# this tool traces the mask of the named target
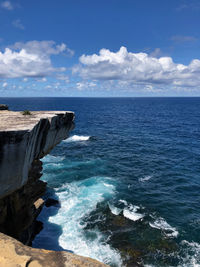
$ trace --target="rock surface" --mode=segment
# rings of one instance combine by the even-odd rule
[[[49,153],[50,150],[62,140],[67,138],[69,132],[73,127],[74,112],[59,111],[37,112],[31,112],[31,115],[24,115],[20,112],[4,111],[0,111],[0,199],[10,194],[20,188],[28,182],[28,175],[33,161],[38,159]]]
[[[8,110],[8,106],[4,104],[0,104],[0,110]]]
[[[25,244],[31,245],[32,240],[42,227],[41,223],[37,222],[36,219],[40,212],[44,204],[44,200],[41,198],[44,194],[46,189],[46,183],[39,180],[42,174],[42,162],[39,160],[34,160],[30,169],[27,183],[19,189],[7,196],[1,199],[0,200],[0,231],[13,237],[19,240]]]
[[[44,194],[46,189],[46,183],[39,180],[42,175],[42,163],[39,159],[45,155],[62,140],[67,138],[69,132],[73,127],[74,113],[65,111],[31,112],[31,115],[24,115],[20,112],[5,111],[0,111],[0,231],[13,237],[23,242],[30,245],[35,235],[42,228],[42,224],[36,221],[36,219],[40,212],[44,203],[41,198]]]
[[[101,263],[95,260],[86,257],[82,257],[74,254],[63,251],[51,251],[39,249],[35,249],[24,245],[18,241],[12,238],[0,233],[0,266],[3,267],[79,267],[77,266],[86,267],[106,267],[107,265]]]

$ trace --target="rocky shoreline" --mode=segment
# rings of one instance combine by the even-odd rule
[[[66,252],[62,252],[48,251],[40,249],[34,249],[30,247],[31,243],[35,236],[43,227],[41,222],[37,221],[37,217],[42,209],[44,202],[43,198],[46,188],[46,183],[38,179],[42,176],[42,163],[40,159],[51,151],[58,143],[67,138],[69,133],[74,127],[74,112],[64,111],[40,111],[27,113],[8,111],[8,107],[4,105],[0,105],[0,200],[0,262],[2,267],[13,266],[77,266],[107,266],[92,259],[79,256]],[[51,205],[51,201],[48,201],[47,205]]]

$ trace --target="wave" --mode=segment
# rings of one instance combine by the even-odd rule
[[[143,214],[137,213],[137,211],[139,207],[133,206],[131,207],[130,205],[129,208],[125,208],[123,211],[123,213],[124,217],[125,217],[133,221],[136,221],[141,219],[145,216]]]
[[[46,155],[42,160],[42,162],[47,163],[56,163],[64,160],[66,158],[64,156],[60,156]]]
[[[108,201],[108,205],[112,214],[117,215],[119,215],[122,211],[122,209],[116,207],[110,203]]]
[[[150,176],[146,176],[142,178],[137,179],[140,181],[138,182],[144,182],[149,180],[153,177],[149,175]]]
[[[126,200],[120,200],[118,201],[124,205],[124,208],[120,208],[116,207],[110,203],[108,203],[108,205],[111,211],[114,215],[118,215],[122,212],[124,217],[125,217],[133,221],[136,221],[141,219],[145,216],[142,214],[137,212],[140,208],[139,206],[135,206],[131,204],[128,204]]]
[[[172,257],[174,256],[178,258],[179,264],[175,266],[180,267],[200,267],[200,244],[195,242],[189,242],[185,240],[182,240],[180,244],[181,245],[180,250],[176,253],[173,254]],[[144,264],[145,267],[157,267],[154,265],[150,264]]]
[[[83,228],[87,225],[83,221],[84,218],[96,209],[97,204],[105,200],[111,199],[115,194],[115,180],[109,177],[94,176],[87,179],[64,184],[60,187],[55,189],[56,191],[56,195],[61,203],[61,207],[54,216],[49,217],[49,222],[55,224],[62,226],[62,233],[59,238],[59,244],[63,249],[70,250],[77,254],[96,259],[109,265],[121,266],[122,262],[120,254],[117,250],[113,249],[110,245],[106,243],[106,237],[96,228],[93,230],[86,230]],[[36,241],[40,237],[42,240],[42,235],[46,237],[45,230],[47,228],[44,224],[44,230],[36,237]],[[48,242],[47,238],[45,242]]]
[[[182,261],[181,265],[178,265],[178,267],[189,267],[187,266],[196,267],[200,267],[200,244],[195,242],[189,242],[185,240],[183,240],[182,242],[181,240],[182,251],[184,256],[182,257]]]
[[[90,138],[90,136],[82,136],[74,135],[70,137],[63,141],[66,142],[75,142],[88,141]]]
[[[160,217],[158,218],[153,222],[149,222],[149,225],[153,228],[159,229],[162,230],[167,237],[177,237],[179,233],[178,232],[175,228],[169,225],[164,218]]]

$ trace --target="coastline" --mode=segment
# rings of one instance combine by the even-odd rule
[[[5,266],[102,266],[107,266],[97,261],[67,252],[57,252],[31,248],[25,245],[31,245],[32,241],[37,233],[43,228],[42,223],[36,220],[44,204],[43,196],[46,189],[46,183],[38,179],[42,176],[42,162],[39,160],[46,155],[61,141],[67,138],[69,133],[74,127],[74,112],[64,111],[42,111],[32,112],[28,115],[23,115],[22,112],[15,112],[6,110],[0,110],[0,182],[1,186],[0,193],[0,236],[0,245],[1,249],[0,258],[1,263]]]

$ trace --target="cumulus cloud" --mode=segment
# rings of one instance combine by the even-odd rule
[[[43,77],[51,75],[54,72],[65,71],[65,68],[54,68],[51,59],[51,55],[57,55],[61,53],[70,53],[71,50],[63,43],[58,45],[53,41],[31,41],[26,43],[19,42],[10,47],[7,47],[4,52],[0,52],[0,78],[9,78],[32,77]]]
[[[25,28],[20,19],[18,19],[12,22],[12,23],[14,27],[19,29],[24,30]]]
[[[176,87],[183,86],[200,86],[200,60],[196,59],[192,60],[190,64],[186,65],[174,63],[172,57],[164,57],[156,58],[144,53],[136,53],[128,52],[125,47],[121,47],[118,52],[112,52],[107,49],[101,49],[98,55],[97,54],[89,55],[82,55],[80,58],[80,64],[73,68],[73,73],[78,73],[83,79],[98,80],[107,81],[105,80],[127,81],[133,84],[144,84],[164,86],[168,85]]]
[[[162,52],[160,48],[155,48],[154,51],[153,50],[150,54],[151,57],[160,57],[162,54]]]
[[[13,4],[9,1],[4,1],[1,3],[1,7],[7,10],[13,10],[14,8]]]
[[[30,41],[25,43],[21,42],[16,42],[11,48],[19,50],[21,49],[25,49],[28,53],[40,54],[41,56],[42,54],[49,55],[57,55],[61,53],[63,53],[73,55],[74,53],[74,51],[68,48],[66,44],[62,43],[61,44],[57,44],[53,41],[52,40],[48,41],[38,41],[34,40],[36,41]]]

